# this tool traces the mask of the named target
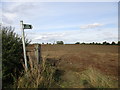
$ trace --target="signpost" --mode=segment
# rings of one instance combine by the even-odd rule
[[[25,70],[27,71],[28,70],[27,61],[26,50],[25,46],[25,42],[24,29],[32,29],[32,25],[27,24],[23,24],[23,21],[20,21],[20,24],[22,32],[22,36],[23,48],[24,57],[25,65]]]

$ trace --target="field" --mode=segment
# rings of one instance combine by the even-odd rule
[[[117,78],[118,72],[118,46],[116,45],[41,45],[42,52],[42,58],[45,58],[49,60],[53,60],[53,62],[56,62],[56,66],[58,69],[58,78],[59,82],[54,86],[53,87],[73,88],[114,88],[118,87],[118,76]]]

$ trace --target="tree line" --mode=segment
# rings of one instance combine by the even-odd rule
[[[95,42],[90,43],[86,43],[82,42],[84,43],[77,42],[74,44],[80,44],[93,45],[120,45],[120,41],[117,42],[117,43],[113,41],[113,42],[110,43],[110,42],[105,41],[101,43]]]
[[[77,42],[73,44],[75,44],[88,45],[120,45],[120,41],[117,42],[117,43],[113,41],[113,42],[110,43],[110,42],[105,41],[101,43],[95,42],[89,43],[81,42],[83,43]],[[60,45],[64,44],[64,41],[56,41],[56,44],[62,44]],[[51,43],[47,43],[45,44],[51,45]],[[44,44],[43,42],[42,44]],[[53,44],[55,44],[54,42]]]

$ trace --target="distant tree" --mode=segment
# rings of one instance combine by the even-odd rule
[[[111,45],[116,45],[116,43],[114,42],[112,42]]]
[[[80,44],[80,42],[76,42],[75,44]]]
[[[55,43],[60,44],[64,44],[64,42],[62,41],[58,41]]]
[[[83,42],[83,43],[80,44],[87,44]]]
[[[98,45],[101,45],[101,43],[98,43]]]
[[[120,45],[120,41],[118,41],[118,45]]]
[[[105,41],[101,44],[106,45],[107,42]]]
[[[103,45],[110,45],[110,43],[105,41],[104,40]]]
[[[96,43],[93,42],[92,44],[94,45]]]
[[[98,45],[97,41],[95,44],[96,45]]]
[[[43,42],[42,44],[44,44]]]
[[[106,45],[110,45],[109,41],[108,43],[107,41]]]

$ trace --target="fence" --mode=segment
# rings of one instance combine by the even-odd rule
[[[29,59],[30,67],[32,67],[33,69],[34,65],[36,65],[40,63],[42,58],[41,57],[41,45],[39,44],[31,44],[33,45],[29,45],[26,47],[27,57],[28,61]]]

